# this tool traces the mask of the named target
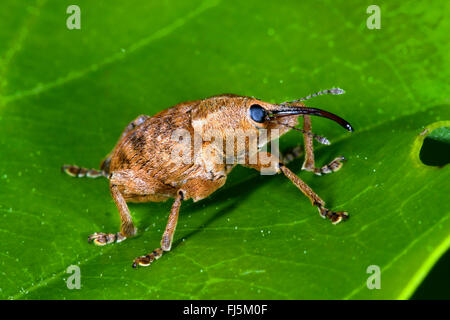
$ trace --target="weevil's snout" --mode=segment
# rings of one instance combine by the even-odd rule
[[[323,90],[303,98],[279,104],[270,104],[263,102],[262,107],[258,100],[254,101],[250,106],[249,115],[252,121],[258,126],[266,126],[270,123],[271,127],[284,126],[290,126],[295,125],[294,121],[296,121],[298,116],[305,115],[312,115],[319,116],[333,120],[350,132],[354,131],[352,126],[347,121],[332,113],[320,109],[307,107],[301,102],[320,95],[326,94],[339,95],[345,93],[345,91],[339,88],[331,88],[333,89]],[[284,117],[286,119],[280,119]]]
[[[334,114],[320,109],[301,106],[294,106],[286,104],[275,105],[275,108],[272,110],[268,110],[266,116],[267,120],[276,120],[280,118],[288,116],[303,115],[311,115],[320,116],[335,121],[347,130],[351,132],[354,131],[352,126],[348,122],[342,118]]]

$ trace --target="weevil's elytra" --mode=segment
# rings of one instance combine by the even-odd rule
[[[338,171],[342,166],[345,157],[337,157],[328,164],[320,168],[315,167],[313,148],[313,138],[324,144],[330,144],[327,139],[312,133],[310,114],[328,118],[336,122],[349,131],[354,131],[348,122],[334,114],[318,109],[305,106],[303,101],[321,94],[343,94],[343,90],[337,88],[319,92],[304,98],[279,104],[271,104],[255,98],[228,94],[216,96],[201,100],[181,103],[153,116],[141,115],[129,124],[122,133],[116,146],[100,165],[100,170],[80,168],[76,166],[66,165],[61,168],[68,174],[77,177],[107,177],[110,182],[110,191],[119,212],[121,220],[120,232],[114,233],[95,233],[87,239],[98,245],[104,245],[122,241],[135,235],[136,230],[126,202],[156,202],[174,198],[167,225],[162,237],[160,247],[134,260],[132,267],[147,266],[171,249],[174,234],[182,201],[190,199],[197,201],[205,198],[225,184],[227,175],[237,164],[253,168],[262,172],[268,170],[274,173],[282,173],[310,199],[312,205],[316,206],[321,216],[335,224],[349,217],[346,211],[335,212],[325,208],[325,202],[304,182],[283,164],[293,155],[281,158],[272,153],[261,151],[261,147],[270,140],[291,130],[303,131],[305,158],[302,169],[320,175]],[[299,116],[303,117],[303,129],[296,128]],[[243,143],[235,143],[235,139],[239,140],[243,136]],[[300,156],[297,150],[295,156]]]

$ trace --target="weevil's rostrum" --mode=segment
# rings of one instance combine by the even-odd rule
[[[348,217],[347,212],[337,212],[327,209],[323,200],[305,183],[284,165],[283,157],[274,152],[270,153],[262,150],[267,143],[293,129],[303,131],[305,158],[302,169],[313,172],[318,175],[334,172],[341,168],[344,158],[339,156],[322,168],[315,168],[313,149],[313,139],[325,144],[329,144],[327,139],[312,133],[310,115],[322,116],[335,121],[349,131],[354,131],[349,123],[336,115],[322,110],[305,106],[302,101],[321,94],[340,94],[344,91],[340,89],[329,89],[304,98],[279,104],[271,104],[255,98],[228,94],[216,96],[201,100],[181,103],[153,116],[141,115],[129,124],[122,133],[116,146],[101,164],[100,170],[88,169],[70,165],[63,166],[63,170],[72,176],[105,177],[110,180],[110,191],[120,213],[121,223],[120,231],[116,233],[96,233],[87,238],[99,246],[122,241],[135,235],[136,231],[126,202],[135,202],[164,201],[170,198],[175,198],[159,248],[134,260],[133,266],[147,266],[162,256],[163,252],[170,251],[182,201],[190,199],[197,201],[205,198],[225,184],[228,173],[238,164],[253,168],[265,173],[282,173],[302,191],[318,209],[321,216],[336,224]],[[299,116],[303,118],[303,129],[296,128]]]

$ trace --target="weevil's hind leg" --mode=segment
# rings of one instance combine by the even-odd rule
[[[88,237],[88,241],[100,246],[116,242],[120,242],[136,234],[136,229],[132,221],[131,215],[126,202],[117,185],[111,184],[110,187],[111,194],[117,207],[118,208],[121,220],[121,225],[120,232],[114,233],[95,233]]]
[[[182,191],[179,191],[172,206],[168,221],[160,243],[161,247],[154,250],[150,253],[144,256],[139,257],[134,260],[132,266],[133,268],[137,268],[139,266],[148,266],[154,261],[160,258],[164,251],[170,251],[172,245],[174,233],[175,231],[178,219],[180,206],[184,196]]]
[[[333,160],[328,164],[320,168],[315,168],[315,163],[313,145],[313,135],[311,129],[311,118],[307,115],[303,115],[303,123],[305,151],[305,158],[304,162],[302,166],[302,170],[310,171],[318,175],[326,174],[338,171],[342,166],[343,162],[347,160],[343,157],[338,157]]]
[[[69,175],[75,177],[86,177],[95,178],[103,176],[109,178],[111,157],[114,150],[107,155],[100,165],[100,170],[93,169],[83,168],[73,165],[66,165],[62,166],[61,170]],[[150,116],[144,115],[139,115],[136,119],[129,123],[120,136],[119,141],[135,128],[145,122]]]
[[[74,165],[63,165],[61,169],[64,172],[73,177],[79,177],[77,178],[84,177],[94,178],[103,177],[108,177],[108,173],[106,171],[102,170],[91,169],[79,167]]]
[[[122,133],[119,139],[120,140],[124,137],[131,131],[138,126],[145,122],[151,116],[145,115],[141,115],[139,116],[127,125],[127,126]]]
[[[328,219],[334,224],[336,224],[348,218],[348,213],[344,211],[335,212],[330,210],[325,207],[325,203],[305,182],[298,177],[290,170],[282,164],[280,164],[280,169],[286,177],[290,179],[298,189],[308,197],[313,205],[317,207],[321,217]]]

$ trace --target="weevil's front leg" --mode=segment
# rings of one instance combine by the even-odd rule
[[[330,210],[325,207],[325,203],[308,185],[285,166],[282,164],[280,164],[280,169],[286,177],[290,179],[310,200],[312,204],[317,207],[321,216],[330,220],[334,225],[348,218],[348,213],[343,211],[335,212]]]
[[[258,157],[258,162],[255,164],[246,164],[245,166],[253,168],[259,171],[266,170],[275,170],[276,173],[279,173],[280,171],[296,185],[310,200],[312,204],[317,207],[321,216],[330,220],[334,224],[336,224],[343,220],[348,218],[348,212],[335,212],[330,210],[325,207],[325,202],[302,180],[297,176],[282,163],[273,155],[269,153],[265,152],[259,152]],[[265,159],[264,163],[261,162],[261,159]]]
[[[304,170],[313,172],[317,175],[327,174],[333,172],[338,171],[342,166],[345,159],[344,157],[338,157],[336,158],[328,164],[320,168],[315,168],[315,163],[313,147],[313,135],[311,129],[311,118],[307,115],[303,115],[303,123],[305,151],[305,159],[302,168]]]
[[[110,187],[111,194],[117,207],[118,208],[121,220],[121,225],[120,232],[114,233],[96,233],[88,237],[89,242],[93,241],[94,244],[102,246],[108,244],[116,242],[120,242],[136,234],[136,229],[132,221],[131,215],[126,202],[117,185],[111,184]]]
[[[163,234],[161,241],[161,247],[154,250],[150,253],[144,256],[139,257],[135,259],[132,265],[133,269],[139,266],[148,266],[155,260],[159,259],[162,255],[164,251],[170,251],[172,245],[174,233],[175,231],[178,219],[180,206],[184,196],[182,191],[179,191],[175,200],[172,206],[167,225]]]

